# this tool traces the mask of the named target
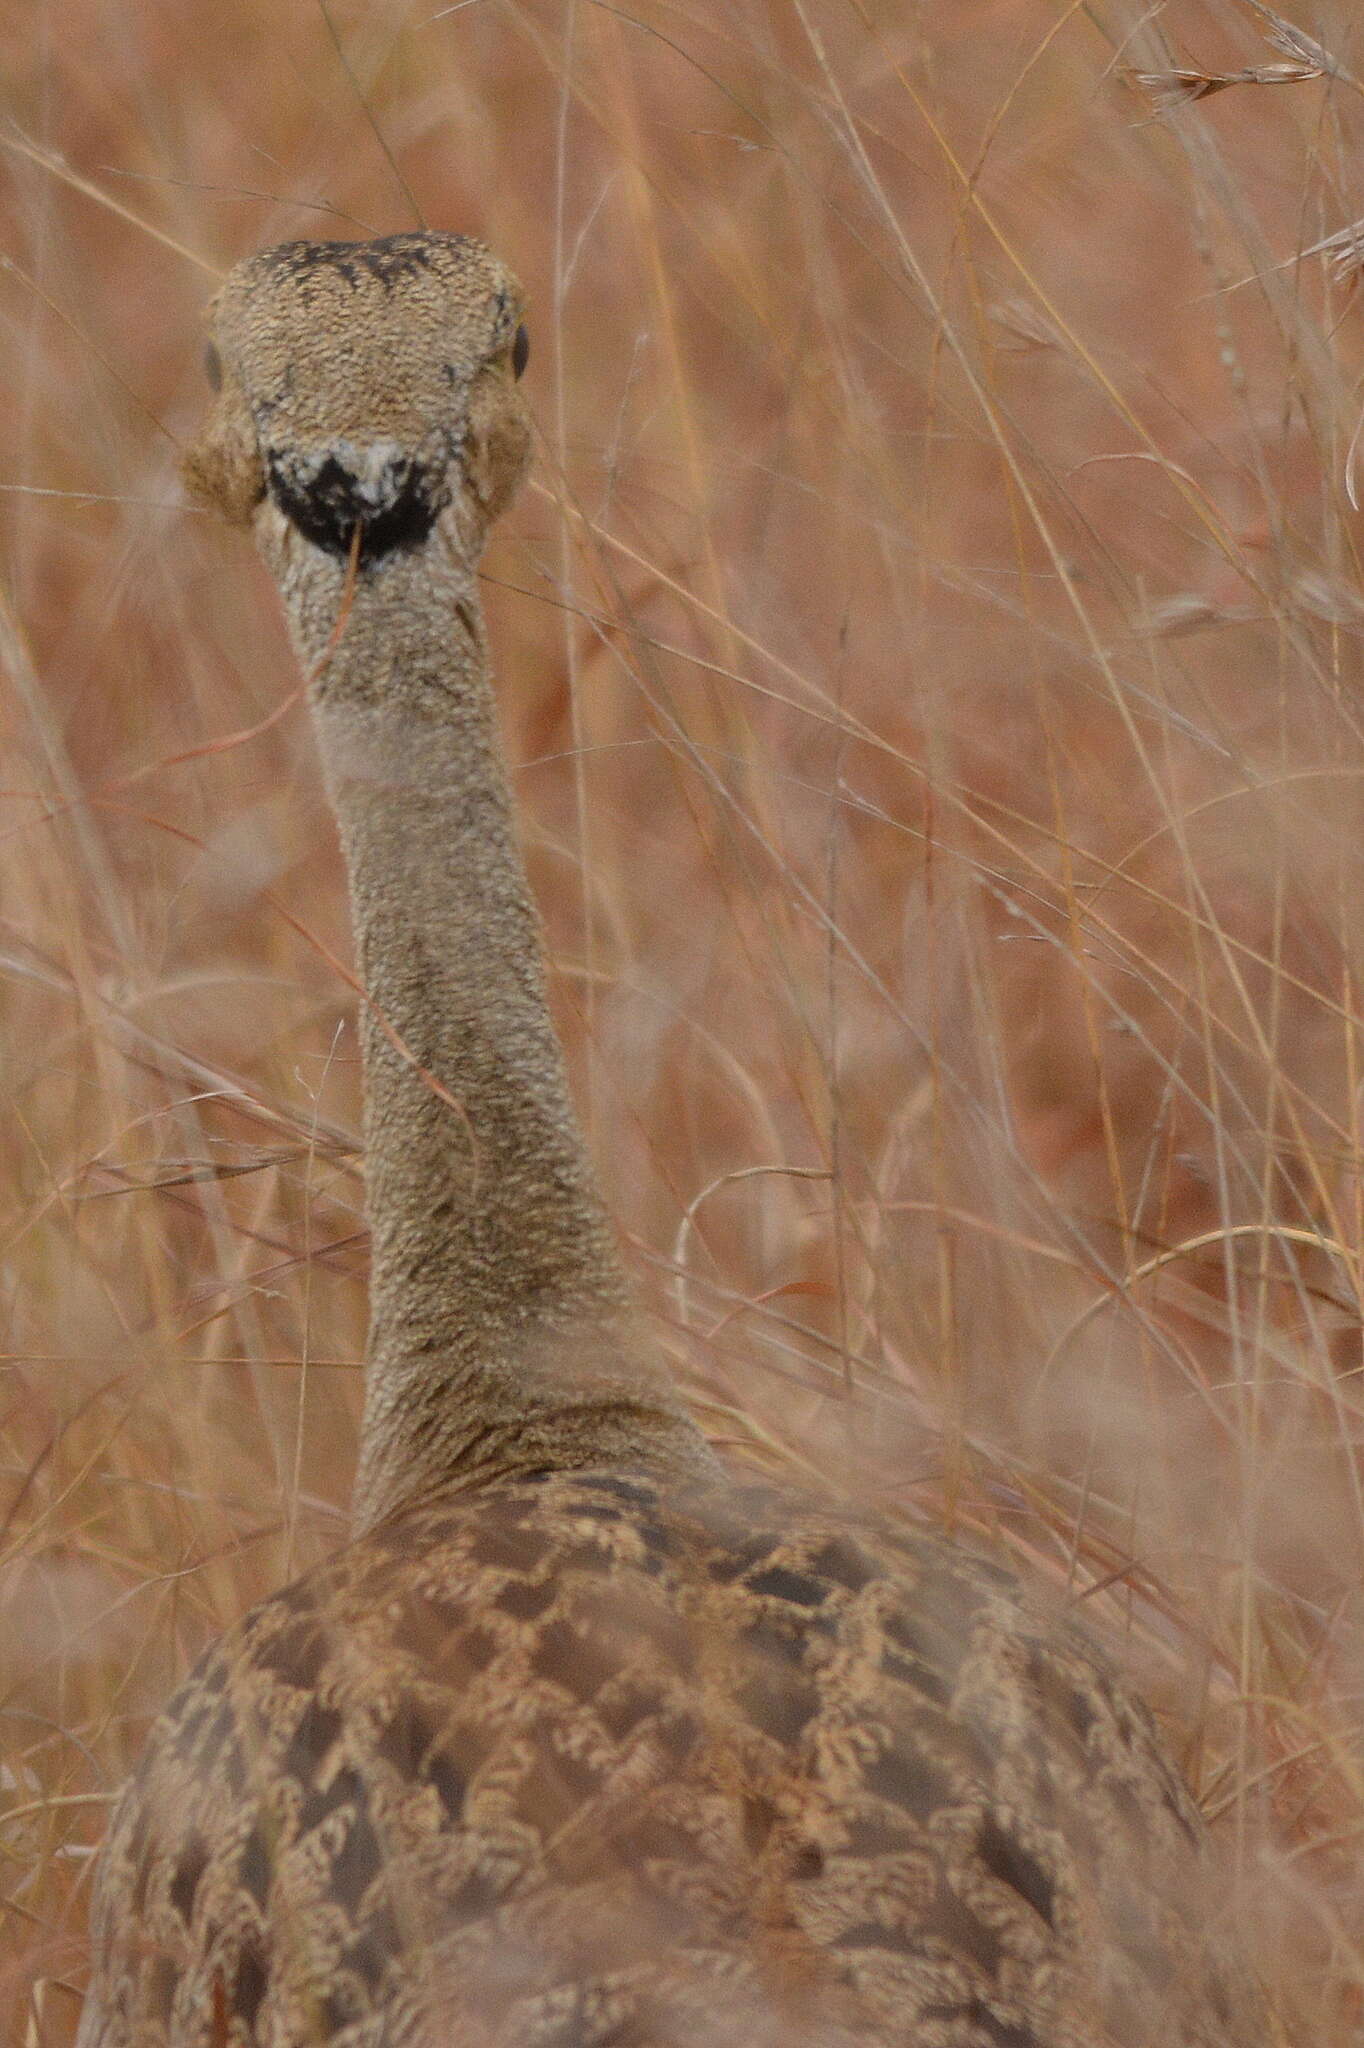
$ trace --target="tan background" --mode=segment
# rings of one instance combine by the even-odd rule
[[[508,735],[580,1103],[633,1264],[701,1418],[742,1460],[853,1485],[889,1510],[981,1533],[1071,1588],[1154,1701],[1245,1888],[1257,1951],[1296,2039],[1344,2044],[1361,2009],[1361,1366],[1361,527],[1345,491],[1364,319],[1354,287],[1305,250],[1363,214],[1364,93],[1351,75],[1243,83],[1168,116],[1125,68],[1291,66],[1251,2],[1099,0],[465,0],[465,5],[56,0],[13,9],[0,33],[0,732],[0,2039],[60,2048],[76,2015],[91,1844],[155,1707],[204,1642],[256,1596],[341,1541],[358,1406],[365,1270],[348,938],[339,862],[274,598],[247,544],[182,505],[174,459],[202,404],[197,324],[216,271],[265,240],[442,225],[491,239],[529,286],[538,470],[485,564]],[[1350,72],[1364,67],[1347,0],[1284,2]]]

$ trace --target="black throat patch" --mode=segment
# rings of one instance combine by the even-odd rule
[[[266,449],[265,462],[268,492],[280,511],[310,543],[342,559],[349,556],[359,528],[361,563],[374,562],[393,552],[418,548],[426,539],[449,498],[443,479],[407,456],[396,456],[376,479],[361,480],[337,452],[305,461],[288,450]]]

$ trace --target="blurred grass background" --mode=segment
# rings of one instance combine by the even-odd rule
[[[0,721],[0,1349],[0,2036],[32,2048],[69,2043],[79,2003],[91,1851],[152,1714],[202,1645],[260,1595],[343,1540],[366,1312],[356,1055],[343,877],[273,593],[249,548],[180,501],[175,454],[204,404],[197,333],[217,273],[263,242],[437,225],[483,234],[529,287],[538,469],[485,563],[505,722],[580,1104],[638,1278],[702,1421],[741,1461],[839,1487],[1002,1547],[1070,1593],[1152,1700],[1215,1828],[1290,2039],[1345,2044],[1364,2017],[1361,1403],[1364,532],[1347,490],[1364,365],[1356,263],[1309,252],[1363,216],[1364,38],[1349,0],[994,0],[462,0],[30,4],[0,24]]]

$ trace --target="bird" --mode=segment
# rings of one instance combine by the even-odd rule
[[[680,1405],[633,1293],[587,1158],[547,1000],[540,934],[515,828],[477,572],[487,534],[515,498],[531,454],[524,294],[507,266],[474,238],[426,230],[357,241],[295,241],[251,255],[229,274],[209,313],[210,410],[183,463],[190,496],[250,533],[278,588],[301,669],[347,871],[358,967],[372,1278],[365,1400],[350,1542],[333,1557],[258,1605],[206,1652],[154,1725],[100,1851],[80,2048],[1044,2048],[1258,2048],[1269,2027],[1194,1800],[1119,1668],[1050,1592],[947,1534],[727,1470]]]

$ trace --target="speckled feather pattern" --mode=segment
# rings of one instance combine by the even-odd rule
[[[1266,2025],[1226,1924],[1199,1817],[1144,1713],[1079,1627],[996,1565],[939,1537],[726,1477],[678,1405],[634,1307],[580,1138],[546,1002],[536,920],[515,838],[475,572],[484,537],[525,472],[530,428],[516,386],[521,290],[495,256],[462,237],[427,234],[265,251],[231,273],[212,314],[220,390],[185,469],[194,494],[251,531],[284,596],[346,859],[361,976],[372,1297],[355,1543],[253,1611],[206,1656],[158,1722],[114,1819],[96,1880],[95,1963],[79,2048],[1258,2048]]]
[[[101,1939],[134,1944],[99,2038],[104,2048],[276,2048],[318,2040],[343,2048],[443,2048],[456,2043],[572,2048],[882,2043],[918,2048],[1050,2048],[1050,2044],[1223,2043],[1247,2039],[1216,1961],[1217,1926],[1198,1917],[1203,1882],[1197,1816],[1150,1730],[1080,1631],[1022,1597],[1007,1572],[939,1542],[754,1486],[665,1495],[647,1478],[543,1475],[410,1514],[259,1607],[202,1662],[163,1718],[112,1829],[102,1889]]]

